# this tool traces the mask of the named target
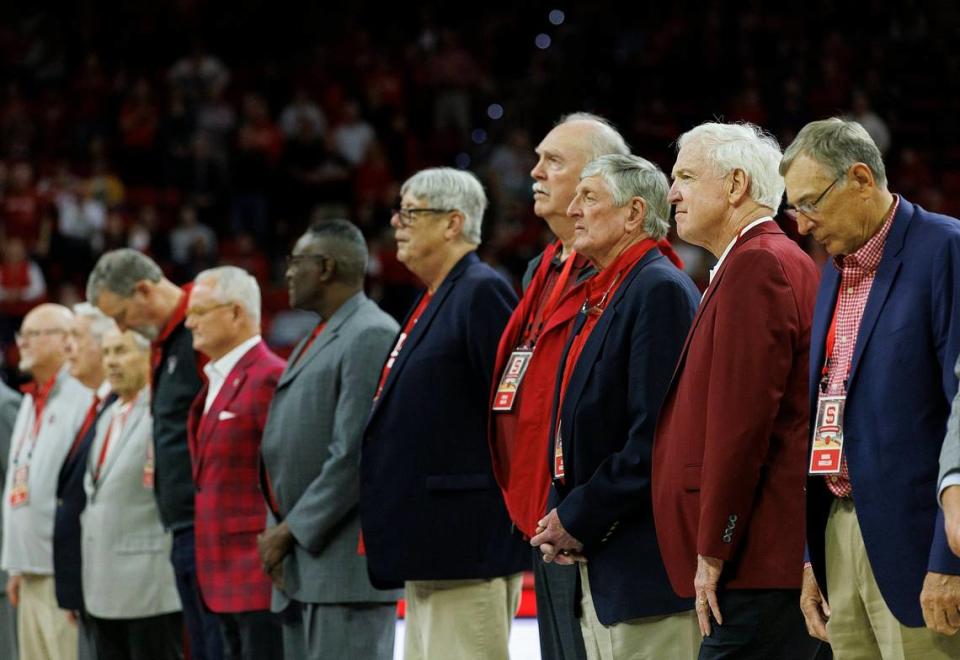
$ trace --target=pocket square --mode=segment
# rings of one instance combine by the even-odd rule
[[[232,419],[236,417],[235,413],[228,411],[220,411],[218,416],[218,420],[221,421]]]

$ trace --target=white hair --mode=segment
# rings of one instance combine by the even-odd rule
[[[72,307],[75,317],[89,319],[89,330],[95,341],[99,344],[106,333],[113,329],[117,328],[116,322],[93,305],[87,302],[79,302]]]
[[[256,325],[260,325],[261,313],[261,294],[259,285],[256,279],[246,271],[234,266],[222,266],[201,271],[195,278],[195,282],[211,284],[214,295],[223,302],[235,303],[243,307],[250,318]]]
[[[615,154],[620,155],[630,155],[630,149],[623,137],[608,120],[596,114],[585,112],[576,112],[562,116],[557,125],[567,124],[574,122],[586,122],[593,125],[593,130],[590,130],[588,160],[593,160],[605,155]]]
[[[746,173],[750,180],[749,195],[756,202],[775,211],[779,208],[785,188],[783,177],[779,174],[779,166],[782,154],[777,140],[758,126],[748,123],[723,124],[709,121],[684,133],[677,141],[678,150],[691,142],[698,142],[705,147],[707,159],[717,174],[723,177],[738,168]]]
[[[593,160],[584,167],[581,173],[581,179],[592,176],[601,176],[611,193],[614,205],[619,208],[627,205],[633,197],[642,197],[646,203],[646,214],[644,220],[644,231],[653,238],[658,240],[665,237],[669,230],[669,204],[667,200],[669,188],[667,177],[656,165],[641,157],[633,155],[605,155]]]
[[[408,194],[426,203],[428,207],[451,211],[460,211],[465,217],[463,232],[463,239],[473,245],[480,245],[481,239],[482,219],[487,206],[487,198],[482,185],[475,175],[467,171],[442,167],[421,170],[405,181],[401,188],[401,196]]]

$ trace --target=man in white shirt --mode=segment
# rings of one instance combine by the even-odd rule
[[[55,596],[52,543],[58,472],[84,419],[93,393],[71,376],[64,366],[67,332],[73,317],[70,310],[60,305],[41,304],[28,313],[17,336],[20,355],[19,370],[33,375],[33,382],[24,388],[26,392],[13,431],[3,497],[3,540],[0,564],[10,574],[6,588],[11,603],[17,608],[18,630],[21,658],[73,659],[77,657],[77,628],[59,607]]]
[[[282,659],[282,635],[278,616],[269,611],[272,591],[270,578],[262,568],[257,548],[257,535],[265,529],[266,508],[259,480],[260,445],[270,403],[285,362],[267,348],[260,335],[260,289],[255,279],[242,269],[228,266],[202,271],[195,280],[186,311],[186,325],[192,332],[194,349],[211,359],[203,368],[209,384],[200,390],[189,413],[188,434],[195,486],[195,528],[198,585],[205,604],[216,615],[222,632],[225,658]]]

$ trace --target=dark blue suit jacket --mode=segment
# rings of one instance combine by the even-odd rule
[[[84,607],[82,584],[81,538],[80,516],[86,505],[86,495],[84,487],[84,480],[90,447],[96,434],[96,420],[118,397],[112,392],[101,404],[97,417],[80,441],[76,452],[65,459],[58,477],[53,543],[55,590],[59,606],[64,609],[83,611]]]
[[[953,370],[960,348],[960,221],[926,211],[901,197],[861,322],[851,366],[844,418],[846,454],[858,519],[873,572],[887,606],[903,625],[924,626],[919,598],[926,571],[960,575],[960,559],[952,554],[945,539],[943,515],[937,504],[938,461],[957,380]],[[833,314],[841,275],[831,261],[825,265],[815,308],[811,338],[810,373],[810,420],[813,427],[825,350],[825,339]],[[808,553],[820,585],[826,593],[824,533],[832,497],[820,477],[808,480]]]
[[[559,517],[565,529],[584,544],[594,608],[602,624],[610,625],[634,618],[668,614],[692,609],[692,600],[677,597],[672,589],[660,555],[653,520],[650,484],[655,423],[701,296],[692,281],[657,251],[648,252],[631,270],[592,331],[571,375],[560,413],[565,471],[565,483],[554,482]],[[580,331],[587,316],[581,311],[559,366],[558,386],[573,337]]]
[[[439,287],[402,347],[370,416],[364,436],[361,465],[361,519],[371,581],[377,588],[389,588],[407,580],[488,578],[509,575],[529,567],[530,551],[514,529],[493,476],[487,438],[488,405],[493,365],[499,337],[518,299],[506,281],[471,252],[462,258]]]

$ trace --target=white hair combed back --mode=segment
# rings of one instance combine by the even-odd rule
[[[463,239],[472,245],[479,245],[481,241],[482,219],[487,206],[487,198],[482,185],[475,175],[466,171],[443,167],[421,170],[405,181],[401,189],[401,195],[410,195],[422,201],[430,208],[461,211],[465,218],[463,232]]]
[[[573,122],[587,122],[595,125],[590,135],[590,148],[588,159],[593,160],[601,156],[613,154],[622,155],[630,155],[630,149],[623,137],[611,122],[596,114],[585,112],[576,112],[562,116],[557,125],[567,124]]]
[[[117,328],[115,321],[101,312],[98,308],[87,302],[82,302],[74,305],[73,308],[74,315],[79,318],[86,318],[90,320],[89,329],[95,340],[99,344],[106,333],[113,329]]]
[[[777,140],[758,126],[748,123],[725,124],[709,122],[700,125],[683,134],[677,142],[678,150],[691,142],[698,142],[704,145],[707,158],[718,175],[724,176],[737,169],[744,171],[750,179],[749,195],[756,202],[775,211],[779,208],[783,196],[785,185],[779,169],[782,154]]]
[[[243,269],[233,266],[222,266],[202,271],[196,276],[195,282],[214,283],[212,287],[215,296],[222,301],[240,304],[254,323],[259,325],[261,317],[261,295],[260,288],[255,278]]]
[[[633,197],[642,197],[646,203],[646,214],[643,227],[645,232],[653,238],[658,240],[666,236],[669,230],[669,204],[667,200],[670,185],[666,176],[660,168],[644,158],[633,155],[605,155],[593,160],[585,166],[581,173],[581,178],[599,176],[603,179],[611,193],[614,205],[619,208],[627,205]]]

